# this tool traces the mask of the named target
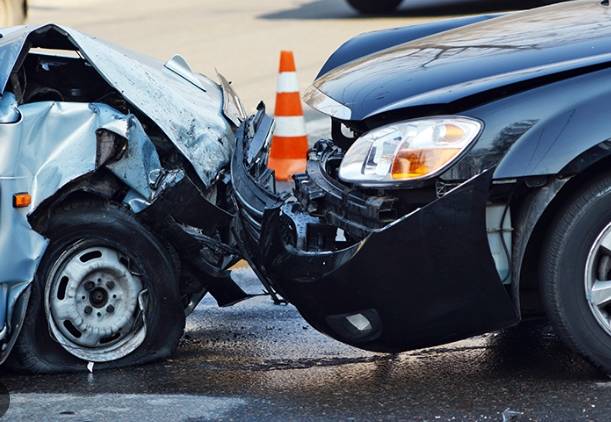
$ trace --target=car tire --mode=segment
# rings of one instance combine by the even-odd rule
[[[595,294],[593,288],[596,279],[607,280],[611,279],[611,252],[601,246],[601,240],[611,240],[611,174],[597,178],[585,188],[573,196],[563,207],[561,212],[554,220],[544,246],[544,251],[540,269],[540,274],[542,299],[548,316],[558,336],[572,348],[606,373],[611,375],[611,327],[608,319],[604,324],[601,313],[611,312],[611,295],[609,304],[600,300],[602,289],[598,287]]]
[[[93,362],[96,369],[121,367],[149,362],[165,358],[174,352],[184,329],[185,319],[178,288],[178,277],[173,266],[171,257],[160,241],[129,212],[120,206],[100,201],[89,201],[68,204],[55,210],[48,224],[46,234],[50,241],[33,281],[30,300],[25,321],[8,363],[13,369],[37,373],[69,372],[86,370],[89,362]],[[110,325],[120,327],[116,332],[106,336],[107,342],[101,337]],[[115,280],[113,271],[123,271]],[[89,348],[85,340],[96,342]],[[107,288],[104,303],[102,291]],[[58,288],[57,280],[63,274]],[[133,307],[136,294],[137,307]]]
[[[395,11],[399,6],[402,2],[402,0],[374,0],[376,1],[368,0],[346,0],[350,5],[361,14],[382,14],[391,13]]]

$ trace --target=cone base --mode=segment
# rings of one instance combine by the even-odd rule
[[[296,159],[284,158],[280,159],[271,157],[269,158],[268,167],[274,170],[276,180],[285,181],[290,179],[294,174],[305,173],[306,167],[306,159]]]

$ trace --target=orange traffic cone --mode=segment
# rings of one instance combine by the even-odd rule
[[[303,112],[297,79],[296,68],[292,51],[281,51],[275,110],[276,127],[274,132],[268,166],[275,171],[276,180],[288,180],[292,175],[305,172],[307,157],[308,143]]]

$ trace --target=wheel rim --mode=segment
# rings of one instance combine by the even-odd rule
[[[587,301],[592,312],[600,326],[611,336],[611,222],[599,234],[589,252],[586,264],[585,277],[585,291]]]
[[[143,315],[145,291],[143,287],[141,276],[133,267],[129,258],[113,247],[107,246],[86,246],[81,243],[74,246],[62,254],[52,269],[47,280],[45,291],[45,307],[51,332],[62,347],[71,354],[84,360],[95,362],[101,362],[119,359],[130,353],[143,343],[145,335],[145,327]]]

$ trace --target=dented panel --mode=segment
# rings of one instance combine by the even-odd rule
[[[269,216],[263,230],[261,244],[265,246],[254,260],[284,296],[296,306],[304,318],[319,330],[339,340],[368,350],[394,352],[440,344],[515,324],[519,319],[509,295],[500,281],[489,250],[485,228],[485,206],[490,176],[489,172],[469,182],[444,197],[382,229],[376,231],[361,242],[337,251],[317,252],[302,251],[287,242],[286,227],[290,225],[279,211]]]
[[[103,136],[103,131],[111,132],[127,140],[124,150],[120,152],[120,156],[107,163],[98,163],[98,165],[103,164],[135,192],[130,197],[137,195],[146,203],[152,201],[154,193],[164,173],[160,160],[154,145],[138,120],[133,115],[120,119],[116,119],[104,125],[96,131],[98,137]],[[136,211],[140,210],[143,205],[135,205],[131,204],[130,208]]]
[[[7,326],[13,316],[13,308],[18,298],[34,278],[38,265],[46,249],[47,239],[32,229],[28,221],[28,211],[35,209],[65,184],[95,169],[96,161],[96,130],[108,122],[126,118],[108,106],[101,104],[94,105],[90,104],[42,102],[19,107],[19,118],[13,122],[0,124],[0,155],[2,159],[0,163],[0,250],[4,251],[0,265],[0,329],[8,329],[13,339],[16,334],[13,327]],[[33,196],[30,208],[17,209],[13,207],[13,195],[19,192],[29,192]],[[9,93],[5,98],[12,98]]]
[[[233,126],[223,113],[225,90],[202,75],[193,73],[184,59],[175,58],[166,64],[111,45],[68,28],[53,25],[9,27],[0,31],[0,86],[3,92],[0,102],[0,224],[0,248],[11,255],[0,262],[0,341],[9,345],[0,358],[5,359],[18,332],[7,325],[8,321],[23,319],[28,297],[22,294],[33,279],[48,241],[31,227],[28,218],[70,184],[79,183],[102,167],[114,174],[126,190],[122,201],[135,213],[141,213],[160,197],[164,190],[176,188],[176,181],[185,177],[184,169],[163,168],[155,143],[149,137],[149,128],[156,134],[160,131],[186,160],[182,164],[191,165],[198,177],[197,186],[210,187],[224,167],[228,165],[234,146]],[[108,104],[89,102],[92,98],[83,97],[78,86],[73,97],[64,102],[61,92],[52,87],[46,88],[44,79],[24,97],[25,85],[16,71],[37,61],[27,54],[33,47],[54,50],[75,50],[89,64],[75,69],[83,73],[84,83],[94,75],[89,69],[94,69],[101,78],[92,85],[99,86],[104,81],[128,104],[123,113]],[[29,191],[33,200],[29,208],[13,209],[12,194]],[[79,66],[76,59],[62,62],[51,59],[43,70],[48,71],[60,66]],[[59,101],[36,100],[36,94],[43,98],[56,95],[63,99]],[[18,297],[23,298],[18,315],[12,315]],[[141,122],[131,111],[146,119]]]
[[[130,103],[154,121],[189,161],[204,184],[210,185],[217,176],[219,171],[229,163],[235,143],[230,123],[223,115],[223,93],[218,85],[201,75],[193,75],[199,81],[197,85],[155,60],[109,44],[69,28],[55,25],[25,26],[1,30],[3,36],[0,40],[0,87],[5,88],[12,70],[30,47],[77,49],[100,75]]]

